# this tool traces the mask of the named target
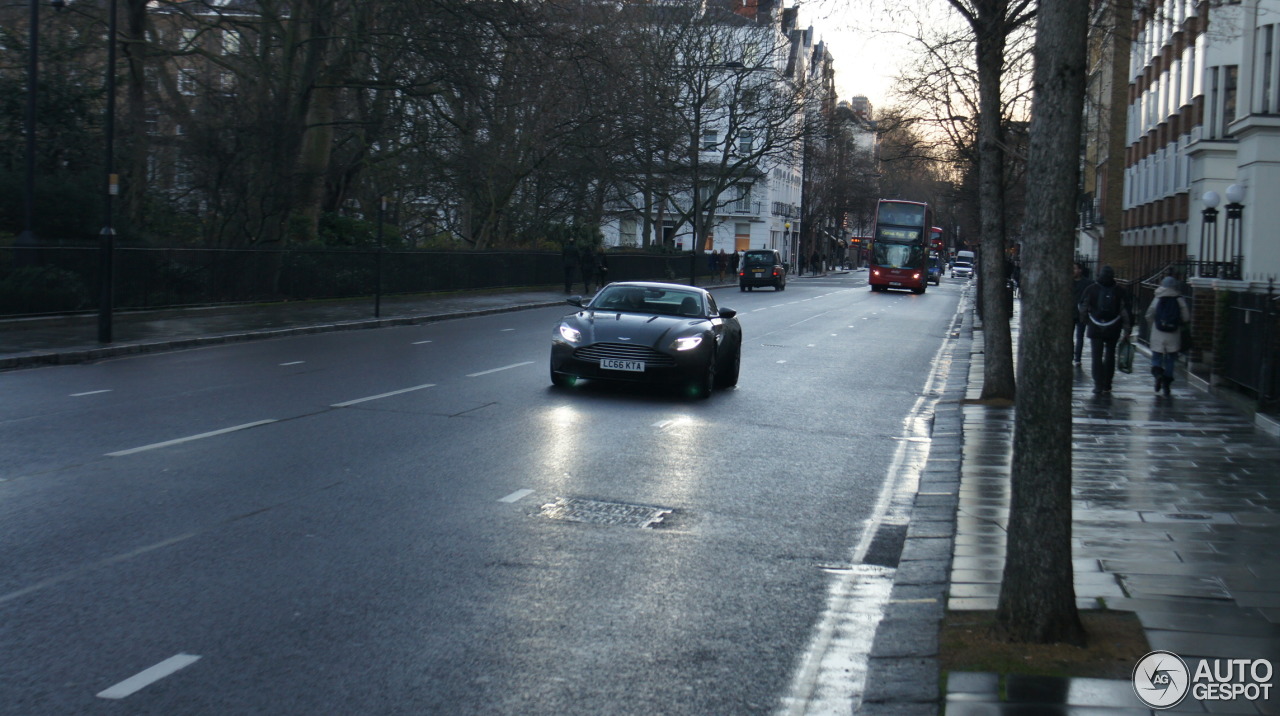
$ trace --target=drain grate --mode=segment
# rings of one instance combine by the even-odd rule
[[[545,504],[541,507],[541,515],[551,519],[583,523],[643,528],[653,527],[661,523],[665,517],[671,513],[671,509],[652,506],[600,501],[575,498],[558,498],[553,502]]]

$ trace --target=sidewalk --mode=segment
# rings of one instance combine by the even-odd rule
[[[1076,371],[1073,392],[1073,535],[1076,594],[1081,608],[1132,611],[1139,617],[1152,649],[1180,654],[1193,673],[1201,659],[1266,659],[1280,664],[1280,441],[1254,429],[1253,420],[1180,378],[1170,398],[1158,396],[1141,352],[1132,375],[1118,373],[1112,396],[1094,396],[1087,366]],[[917,497],[891,600],[876,638],[861,714],[933,714],[939,712],[938,628],[945,610],[994,610],[999,591],[1008,511],[1013,409],[967,403],[980,397],[983,375],[982,334],[968,311],[953,356],[952,374],[937,409],[930,460]],[[946,684],[946,714],[1154,714],[1137,699],[1129,680],[1017,677],[998,674],[950,674]],[[1280,714],[1280,692],[1267,702],[1221,701],[1204,704],[1188,696],[1174,712]]]

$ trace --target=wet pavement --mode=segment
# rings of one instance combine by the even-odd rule
[[[1087,366],[1076,371],[1073,399],[1075,587],[1081,608],[1133,611],[1139,617],[1152,647],[1175,652],[1194,670],[1200,659],[1280,658],[1280,441],[1255,428],[1254,419],[1179,378],[1170,397],[1156,395],[1141,352],[1133,375],[1117,374],[1112,395],[1094,396]],[[1013,410],[969,403],[980,395],[983,376],[981,328],[968,310],[953,331],[948,376],[935,412],[929,462],[921,477],[890,600],[876,634],[860,714],[937,714],[945,704],[947,714],[1148,714],[1128,680],[1059,679],[980,673],[950,674],[942,688],[938,664],[938,628],[947,610],[993,610],[1003,565]],[[0,370],[307,333],[397,325],[563,304],[563,291],[546,289],[386,298],[376,319],[371,300],[144,312],[116,315],[112,345],[98,344],[96,316],[0,322]],[[1221,701],[1204,704],[1189,697],[1173,711],[1280,714],[1280,693],[1268,701]]]
[[[1094,396],[1087,366],[1076,370],[1073,392],[1073,545],[1076,592],[1080,608],[1131,611],[1138,616],[1152,649],[1178,653],[1194,675],[1202,659],[1265,659],[1280,663],[1280,454],[1280,441],[1256,428],[1253,418],[1187,383],[1181,372],[1170,397],[1156,394],[1146,358],[1140,350],[1133,374],[1117,373],[1112,395]],[[1014,409],[975,404],[984,380],[980,326],[959,341],[953,358],[957,372],[965,373],[962,404],[958,386],[949,386],[936,419],[929,480],[922,482],[895,593],[872,653],[873,663],[861,714],[938,714],[937,628],[943,616],[942,606],[923,601],[942,591],[948,611],[994,610],[1003,567],[1009,500],[1009,472]],[[945,714],[1158,714],[1138,699],[1130,680],[1048,678],[981,673],[945,674]],[[1189,695],[1173,712],[1257,714],[1280,714],[1280,693],[1269,699],[1200,701]],[[895,648],[897,612],[917,617],[910,649]],[[929,589],[922,591],[918,574],[930,571]],[[946,577],[938,578],[939,564],[945,564]],[[953,519],[942,516],[954,505]]]

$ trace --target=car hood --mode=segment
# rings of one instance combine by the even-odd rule
[[[614,342],[644,345],[657,348],[667,346],[678,337],[696,334],[706,329],[709,322],[705,319],[607,311],[585,310],[567,317],[563,320],[581,331],[585,343]]]

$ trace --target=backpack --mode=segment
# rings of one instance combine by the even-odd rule
[[[1181,311],[1177,297],[1167,296],[1158,299],[1156,310],[1154,316],[1154,325],[1157,330],[1164,332],[1177,332],[1181,325]]]
[[[1097,284],[1098,288],[1095,298],[1093,309],[1089,315],[1094,324],[1101,327],[1106,327],[1116,322],[1120,317],[1119,299],[1115,285],[1107,286]]]

